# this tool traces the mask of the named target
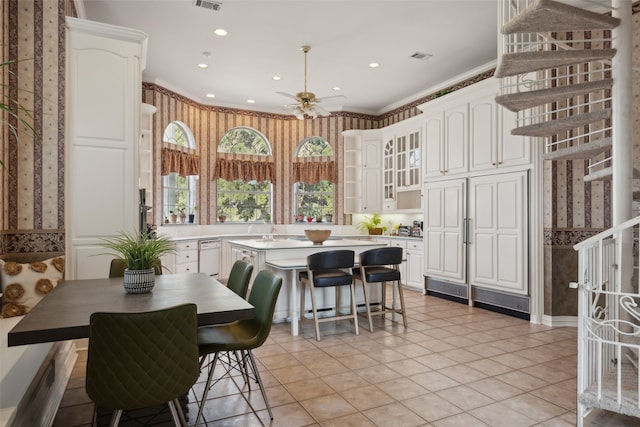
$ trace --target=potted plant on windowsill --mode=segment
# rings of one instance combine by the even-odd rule
[[[363,231],[367,230],[369,235],[381,235],[383,231],[383,227],[381,227],[381,219],[380,214],[375,213],[369,216],[365,216],[363,220],[357,224],[357,229]]]
[[[129,233],[123,232],[115,237],[104,239],[100,245],[112,251],[109,253],[125,261],[127,267],[124,273],[123,284],[127,293],[145,293],[151,291],[155,283],[155,268],[160,266],[160,257],[166,254],[175,252],[173,243],[168,239],[164,237],[151,237],[145,233]]]

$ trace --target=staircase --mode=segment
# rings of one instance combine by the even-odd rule
[[[500,92],[496,99],[497,103],[516,113],[517,119],[512,134],[543,138],[545,142],[545,160],[587,160],[588,166],[584,181],[612,180],[613,124],[613,62],[623,63],[614,59],[617,52],[612,47],[612,31],[620,25],[620,20],[609,15],[612,0],[567,0],[563,3],[551,0],[498,0],[502,36],[501,52],[495,74],[500,80]],[[638,237],[640,233],[640,215],[578,244],[580,282],[574,286],[579,288],[578,335],[578,401],[577,416],[578,426],[582,426],[590,414],[602,409],[640,418],[640,287]],[[640,196],[640,171],[633,170],[634,199]],[[622,128],[618,121],[616,143],[620,145]],[[614,88],[617,95],[625,85]]]
[[[517,123],[511,134],[545,138],[545,159],[554,160],[585,159],[589,161],[588,172],[585,181],[611,179],[612,113],[611,91],[613,84],[611,76],[611,60],[617,52],[611,48],[611,30],[619,25],[619,20],[608,15],[604,2],[595,12],[552,0],[503,0],[501,6],[503,44],[495,75],[500,80],[500,93],[496,98],[496,102],[517,114]]]

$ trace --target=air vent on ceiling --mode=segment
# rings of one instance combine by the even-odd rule
[[[412,53],[411,57],[422,61],[426,61],[433,55],[429,54],[420,52],[417,52],[413,54]]]
[[[219,11],[222,5],[222,2],[220,2],[209,0],[194,0],[193,5],[199,7],[214,11]]]

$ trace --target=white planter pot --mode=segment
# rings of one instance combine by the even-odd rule
[[[133,270],[125,269],[123,282],[125,291],[131,294],[138,294],[150,292],[153,288],[155,283],[155,272],[153,268],[149,269],[141,270]]]

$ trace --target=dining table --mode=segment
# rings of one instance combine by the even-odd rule
[[[18,322],[8,334],[8,346],[14,346],[85,338],[89,337],[89,326],[91,314],[98,312],[140,312],[156,310],[187,303],[196,303],[198,326],[226,323],[255,317],[254,307],[214,278],[204,273],[156,275],[154,288],[149,293],[135,294],[128,294],[123,287],[123,278],[110,278],[71,280],[65,280],[60,283],[28,313]]]

